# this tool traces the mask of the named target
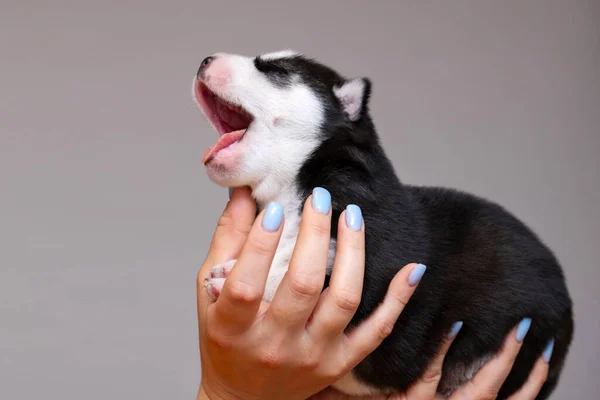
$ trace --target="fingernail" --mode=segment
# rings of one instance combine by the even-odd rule
[[[448,338],[451,339],[455,338],[456,336],[459,332],[463,325],[463,321],[456,321],[452,326],[448,335]]]
[[[282,205],[276,202],[270,202],[267,207],[263,217],[263,227],[268,231],[276,231],[279,227],[282,221],[283,217],[283,209]]]
[[[516,334],[516,339],[519,343],[522,342],[526,335],[530,327],[532,322],[531,318],[525,318],[519,323]]]
[[[550,363],[549,362],[551,358],[555,342],[554,339],[551,339],[549,343],[547,345],[543,353],[543,358],[546,363]]]
[[[229,199],[231,199],[233,188],[231,187],[228,188],[229,195]]]
[[[409,275],[408,282],[410,286],[414,286],[420,281],[426,270],[426,266],[422,264],[417,264],[414,268]]]
[[[326,214],[329,212],[331,204],[331,196],[329,192],[325,189],[321,187],[317,187],[313,189],[312,198],[312,202],[313,208],[321,213]]]
[[[355,231],[359,231],[362,226],[362,213],[360,207],[356,205],[352,204],[346,207],[346,223],[349,228]]]

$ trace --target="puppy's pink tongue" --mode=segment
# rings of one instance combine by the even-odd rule
[[[203,164],[205,164],[211,160],[217,152],[227,147],[240,140],[245,133],[246,129],[239,130],[227,133],[221,136],[217,142],[213,147],[210,147],[204,152],[202,160]]]
[[[204,151],[202,159],[202,163],[205,164],[209,159],[209,157],[212,157],[213,153],[213,151],[212,151],[214,147],[209,147]]]

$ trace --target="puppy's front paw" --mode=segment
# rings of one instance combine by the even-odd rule
[[[235,264],[236,260],[231,260],[224,263],[218,264],[212,267],[208,277],[204,281],[204,286],[207,292],[213,301],[217,300],[223,288],[225,281],[231,270]]]
[[[213,301],[217,300],[223,288],[225,282],[225,278],[205,278],[204,282],[204,286],[207,292]]]
[[[226,278],[235,264],[237,260],[231,260],[224,263],[218,264],[212,267],[210,273],[210,278]]]

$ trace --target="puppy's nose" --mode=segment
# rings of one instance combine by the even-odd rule
[[[197,77],[198,79],[202,79],[204,78],[204,74],[209,65],[214,61],[214,57],[212,56],[207,56],[201,63],[199,68],[197,72]]]

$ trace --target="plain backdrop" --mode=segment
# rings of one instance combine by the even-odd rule
[[[564,374],[553,399],[594,399],[599,393],[600,281],[600,2],[550,0],[474,1],[173,1],[127,0],[80,1],[0,0],[0,399],[193,399],[199,382],[195,290],[195,277],[228,193],[208,180],[200,161],[203,150],[217,139],[191,100],[191,81],[202,58],[216,51],[227,51],[251,55],[289,47],[320,59],[348,76],[365,75],[373,79],[372,111],[384,145],[402,180],[409,183],[457,187],[498,201],[531,226],[553,250],[563,263],[576,311],[576,334]]]

